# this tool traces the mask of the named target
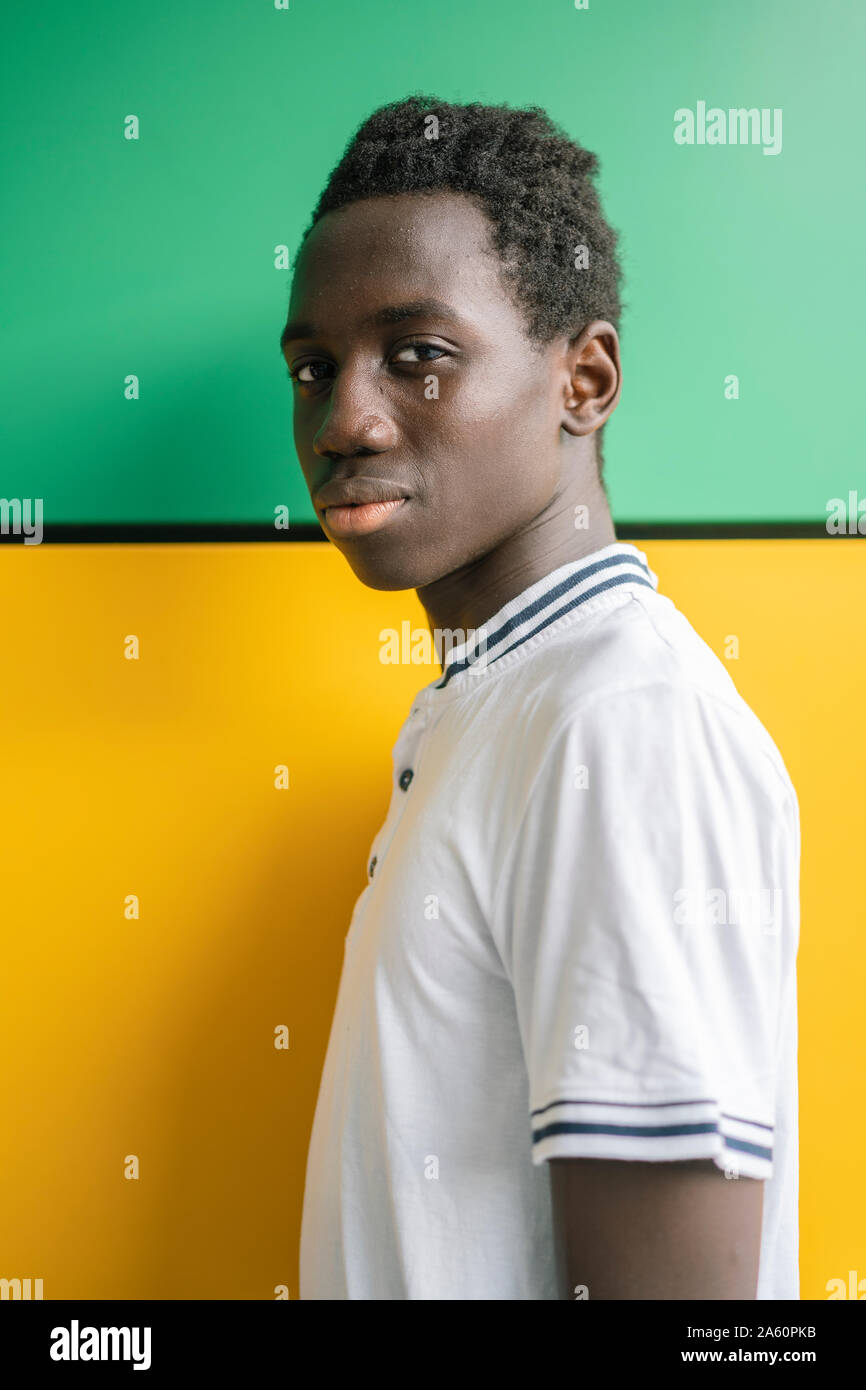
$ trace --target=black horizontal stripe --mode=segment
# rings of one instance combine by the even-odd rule
[[[233,522],[164,522],[151,521],[120,523],[54,523],[44,519],[42,544],[96,544],[257,542],[317,542],[327,540],[317,524],[298,524],[287,530],[277,530],[272,524]],[[0,542],[24,544],[24,536],[0,533]]]
[[[642,1108],[667,1108],[675,1106],[711,1105],[715,1106],[719,1103],[710,1097],[692,1100],[641,1102],[613,1101],[609,1100],[564,1099],[551,1102],[545,1106],[531,1111],[529,1116],[534,1117],[554,1108],[564,1105],[583,1105],[633,1109]],[[731,1115],[726,1112],[720,1112],[720,1117],[736,1122],[764,1129],[772,1134],[774,1126]]]
[[[735,1138],[723,1133],[722,1135],[726,1147],[729,1148],[750,1153],[759,1157],[772,1161],[772,1149],[762,1146],[737,1138]]]
[[[533,1143],[555,1134],[573,1133],[602,1134],[626,1137],[651,1137],[656,1138],[705,1133],[719,1133],[718,1124],[714,1121],[700,1121],[677,1124],[652,1126],[604,1124],[595,1122],[556,1121],[533,1133]]]
[[[211,542],[330,543],[317,522],[298,522],[286,530],[278,530],[269,522],[160,521],[122,522],[53,522],[44,519],[42,544],[109,544]],[[617,522],[617,540],[636,541],[703,539],[789,539],[805,538],[837,541],[843,538],[866,540],[864,536],[842,533],[835,535],[827,533],[825,521],[757,521],[681,522]],[[24,536],[0,532],[0,543],[24,544]]]
[[[642,1102],[634,1102],[603,1100],[588,1100],[584,1099],[576,1100],[564,1099],[551,1102],[545,1106],[530,1112],[532,1116],[539,1115],[554,1107],[568,1104],[575,1105],[611,1106],[622,1108],[665,1108],[674,1106],[711,1104],[716,1105],[716,1101],[710,1098],[704,1098],[693,1100]]]
[[[722,1117],[740,1123],[764,1129],[771,1133],[773,1132],[774,1128],[772,1125],[768,1125],[761,1122],[757,1122],[742,1118],[730,1115],[722,1111]]]
[[[598,1134],[620,1137],[661,1138],[710,1133],[718,1133],[726,1147],[749,1153],[767,1160],[772,1161],[772,1149],[726,1135],[715,1122],[708,1121],[671,1125],[649,1126],[602,1124],[590,1122],[561,1121],[552,1123],[533,1133],[532,1139],[535,1145],[550,1136],[562,1134]]]

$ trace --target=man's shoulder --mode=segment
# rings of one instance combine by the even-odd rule
[[[552,714],[559,698],[564,710],[588,705],[610,691],[632,689],[636,692],[654,687],[678,688],[689,684],[734,703],[741,699],[725,666],[668,597],[654,590],[633,588],[615,607],[600,610],[583,624],[566,625],[553,638],[546,650],[536,653],[536,676],[549,695]]]
[[[751,768],[755,776],[769,781],[782,796],[797,798],[783,759],[768,730],[741,694],[726,666],[669,598],[651,589],[632,592],[628,600],[585,625],[566,626],[536,658],[525,732],[539,750],[554,743],[597,738],[662,757],[685,744],[724,745],[725,754]]]

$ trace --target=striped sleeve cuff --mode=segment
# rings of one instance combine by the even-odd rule
[[[533,1165],[539,1165],[550,1158],[589,1157],[649,1161],[666,1161],[710,1158],[723,1172],[761,1179],[772,1177],[773,1124],[723,1111],[718,1101],[702,1099],[667,1102],[628,1102],[603,1100],[559,1099],[531,1112]]]

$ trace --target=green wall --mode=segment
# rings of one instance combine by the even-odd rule
[[[45,522],[269,522],[277,505],[288,504],[293,523],[315,519],[291,443],[291,392],[277,345],[287,300],[289,271],[274,269],[274,246],[295,248],[321,185],[357,122],[380,103],[421,89],[447,99],[538,103],[602,159],[600,187],[608,218],[619,229],[624,263],[623,398],[606,432],[606,474],[617,521],[825,520],[827,499],[866,487],[859,429],[864,287],[860,246],[864,216],[861,96],[866,8],[857,0],[794,7],[779,0],[591,2],[581,11],[569,0],[439,0],[430,6],[406,0],[289,0],[289,4],[176,1],[134,6],[90,0],[83,6],[22,7],[5,17],[2,70],[4,233],[2,497],[43,497]],[[783,144],[773,157],[757,146],[680,146],[674,142],[674,111],[701,101],[722,107],[781,108]],[[140,400],[124,399],[124,377],[140,376]],[[124,139],[124,117],[140,117],[140,140]],[[724,378],[739,375],[740,399],[725,400]]]

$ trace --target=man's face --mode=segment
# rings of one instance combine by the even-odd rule
[[[289,308],[290,337],[282,348],[294,382],[294,438],[299,459],[322,527],[364,584],[377,589],[419,589],[485,555],[544,510],[560,482],[559,434],[563,410],[562,344],[539,345],[527,337],[525,320],[503,279],[485,215],[467,196],[441,193],[371,198],[328,213],[313,229],[298,259]],[[356,485],[358,499],[382,494],[404,498],[382,506],[326,509],[325,503],[345,498],[316,496],[325,483],[354,478],[380,480]]]

